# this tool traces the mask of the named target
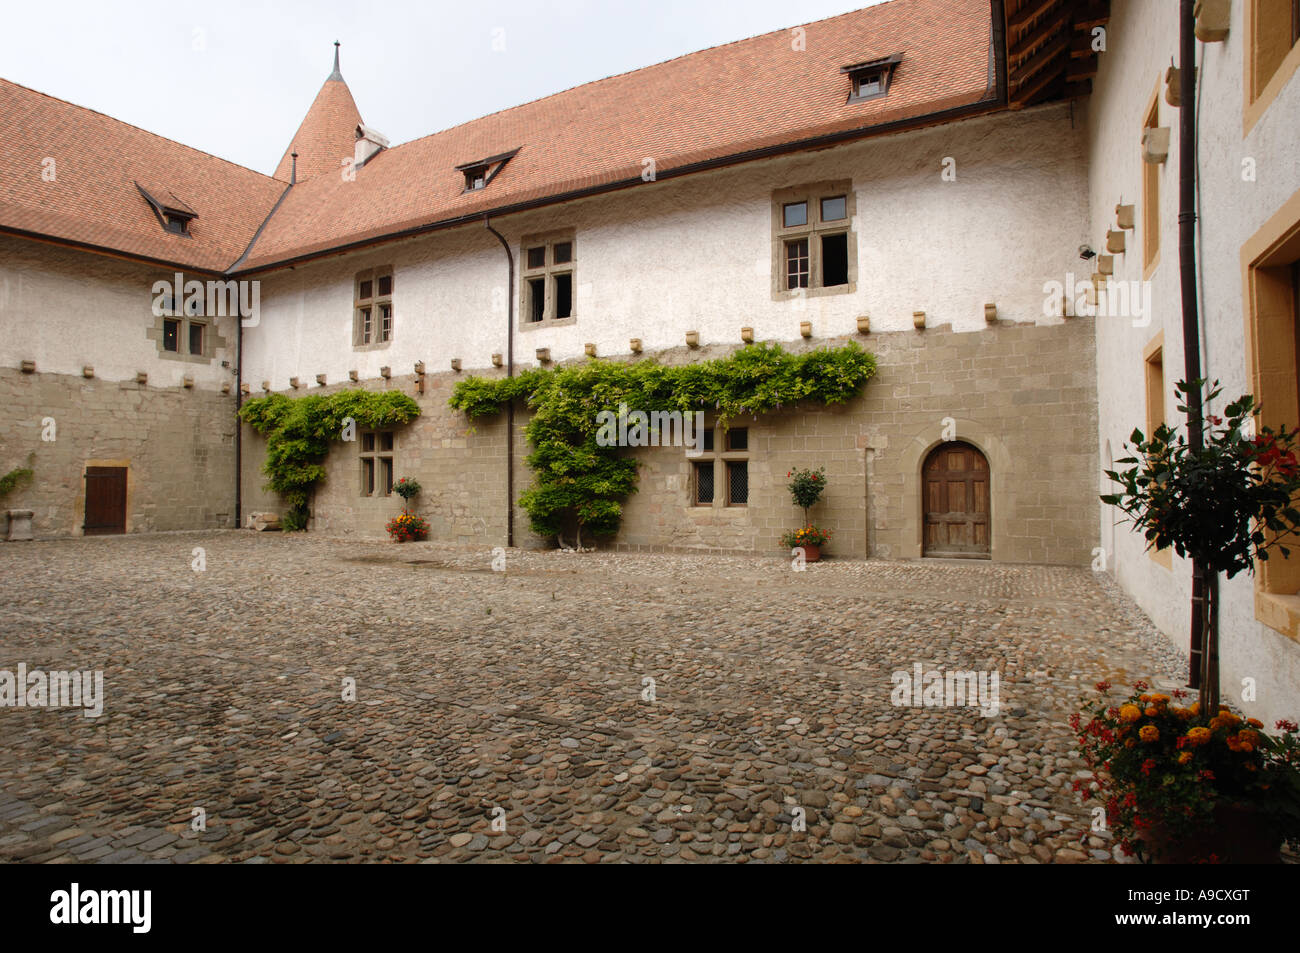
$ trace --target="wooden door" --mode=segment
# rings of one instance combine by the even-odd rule
[[[86,485],[85,516],[83,531],[85,535],[121,534],[125,532],[126,512],[127,467],[87,467],[85,479]]]
[[[989,505],[990,497],[988,462],[981,452],[968,444],[952,441],[937,447],[928,457],[923,468],[924,556],[990,559]]]

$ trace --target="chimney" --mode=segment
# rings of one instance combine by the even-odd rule
[[[356,128],[356,139],[354,155],[354,168],[361,168],[370,158],[389,146],[389,140],[381,134],[365,125],[359,124]]]

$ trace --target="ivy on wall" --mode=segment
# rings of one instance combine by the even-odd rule
[[[615,448],[597,443],[598,413],[617,409],[620,403],[639,411],[711,411],[724,427],[741,414],[755,415],[808,401],[832,406],[857,396],[876,371],[876,359],[854,342],[842,346],[793,355],[774,344],[757,344],[740,349],[729,357],[679,366],[665,366],[648,359],[631,364],[598,360],[554,370],[530,369],[513,378],[493,379],[470,377],[456,385],[449,403],[472,418],[496,415],[512,400],[523,399],[534,413],[524,432],[534,449],[526,461],[536,475],[535,483],[518,498],[536,534],[563,540],[570,533],[580,547],[583,530],[595,536],[611,536],[619,530],[625,498],[637,490],[637,461]]]
[[[0,498],[1,500],[21,484],[30,482],[33,476],[33,470],[29,467],[23,467],[12,470],[0,477]]]
[[[267,439],[267,456],[262,469],[269,478],[267,488],[279,494],[290,509],[282,523],[287,530],[305,528],[309,501],[316,485],[325,478],[324,461],[332,441],[343,439],[348,417],[360,428],[377,429],[409,422],[421,414],[417,401],[400,391],[375,392],[356,389],[325,395],[314,395],[297,398],[276,394],[250,399],[240,408],[239,417]]]

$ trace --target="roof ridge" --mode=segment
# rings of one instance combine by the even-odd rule
[[[154,138],[182,148],[192,153],[210,158],[258,176],[269,181],[280,182],[273,177],[251,168],[214,154],[125,121],[95,109],[87,107],[0,76],[0,83],[5,83],[54,102],[103,117],[118,125],[139,131]]]
[[[578,84],[553,93],[484,114],[426,134],[390,147],[394,150],[497,116],[540,103],[588,87],[670,64],[691,57],[787,32],[795,29],[828,23],[840,19],[909,0],[885,0],[818,20],[796,24],[684,53],[667,59]]]

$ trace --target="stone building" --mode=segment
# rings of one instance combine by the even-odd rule
[[[635,451],[644,466],[615,547],[777,552],[780,534],[802,521],[783,485],[790,468],[826,466],[830,491],[813,515],[836,531],[832,554],[902,558],[942,555],[1088,566],[1104,550],[1107,566],[1167,633],[1183,632],[1190,568],[1164,553],[1150,554],[1097,498],[1132,426],[1175,417],[1172,385],[1181,366],[1176,209],[1177,115],[1165,82],[1178,37],[1175,3],[1008,0],[894,0],[864,10],[710,49],[579,87],[400,145],[365,124],[337,63],[269,177],[10,83],[0,82],[9,135],[0,147],[0,391],[9,409],[0,425],[0,469],[32,459],[37,481],[3,503],[35,510],[38,536],[232,526],[252,512],[282,508],[263,488],[264,440],[234,417],[244,396],[401,388],[423,411],[412,424],[335,447],[311,509],[313,531],[376,538],[399,505],[388,485],[402,475],[422,481],[419,509],[444,544],[542,546],[507,495],[507,447],[513,440],[514,493],[528,485],[523,417],[471,422],[446,404],[456,381],[598,358],[684,363],[732,353],[748,336],[799,351],[856,340],[878,357],[879,371],[858,400],[830,409],[802,407],[737,422],[702,460],[670,447]],[[1270,420],[1300,420],[1294,353],[1300,190],[1296,18],[1291,0],[1206,1],[1200,46],[1202,302],[1206,367],[1230,392],[1261,392]],[[1289,561],[1224,587],[1225,676],[1256,679],[1272,693],[1300,683],[1299,582]],[[256,283],[256,315],[189,299],[188,281]],[[1132,292],[1120,311],[1093,308],[1096,285]],[[181,273],[183,293],[158,308],[159,290]]]

